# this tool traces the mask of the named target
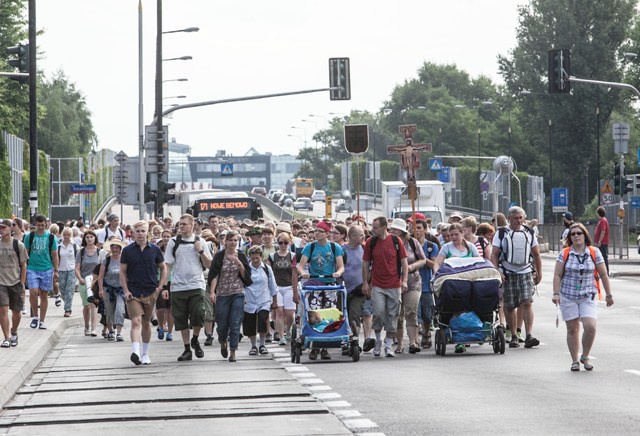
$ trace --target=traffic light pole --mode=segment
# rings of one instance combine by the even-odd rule
[[[623,259],[623,240],[624,234],[623,230],[624,218],[624,197],[626,193],[625,190],[625,185],[623,181],[625,180],[624,169],[624,154],[620,152],[619,156],[620,174],[620,199],[619,208],[620,210],[618,214],[619,218],[619,238],[620,242],[619,247],[619,259]]]
[[[163,124],[162,119],[164,114],[162,112],[162,82],[163,78],[162,57],[162,0],[157,0],[157,25],[156,56],[155,111],[157,123],[156,124],[157,155],[158,157],[157,190],[155,206],[155,211],[157,215],[164,202],[164,174],[169,171],[162,166],[164,149]]]
[[[38,155],[37,132],[37,104],[36,81],[37,77],[36,58],[36,0],[29,0],[28,5],[29,65],[29,129],[30,167],[29,171],[30,175],[30,193],[29,197],[31,222],[35,224],[35,217],[37,213],[38,201]]]

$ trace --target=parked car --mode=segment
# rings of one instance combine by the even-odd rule
[[[343,198],[336,203],[335,210],[336,213],[341,212],[345,212],[352,213],[353,209],[351,203],[347,203]]]
[[[267,191],[265,187],[259,186],[261,187],[254,187],[251,192],[254,194],[262,195],[265,196],[267,195]]]
[[[325,201],[326,199],[326,195],[325,191],[321,190],[314,190],[311,197],[311,201],[315,202],[316,201]]]
[[[299,198],[293,203],[293,207],[296,211],[305,209],[306,210],[313,211],[313,204],[310,198]]]
[[[295,201],[295,197],[293,195],[289,194],[283,194],[280,198],[278,202],[279,206],[292,206]]]

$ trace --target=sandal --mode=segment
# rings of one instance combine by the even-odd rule
[[[4,340],[3,340],[1,345],[0,346],[0,347],[5,348],[10,348],[10,340],[6,339]]]
[[[580,363],[576,361],[577,362],[573,362],[571,366],[571,371],[580,371]]]
[[[228,356],[228,352],[227,343],[226,341],[220,343],[221,347],[221,349],[220,351],[223,358],[227,358]]]
[[[265,345],[261,345],[259,348],[259,354],[264,355],[269,354],[269,352]]]
[[[594,369],[593,365],[591,365],[589,357],[581,356],[580,359],[580,363],[582,363],[586,371],[590,371]]]
[[[395,350],[395,354],[403,354],[404,349],[405,348],[401,346],[397,346]]]
[[[253,346],[249,352],[249,355],[253,356],[257,355],[258,351],[258,350],[254,345],[254,348]]]
[[[420,347],[417,346],[412,344],[409,348],[409,352],[410,354],[414,354],[419,352],[421,351]]]

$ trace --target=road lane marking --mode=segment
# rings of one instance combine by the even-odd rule
[[[365,429],[369,428],[378,427],[376,423],[368,419],[348,419],[342,421],[350,430],[359,429]]]
[[[351,407],[351,404],[347,401],[342,400],[340,401],[326,401],[325,404],[330,408],[342,408]]]
[[[339,398],[341,398],[341,395],[337,393],[333,392],[329,392],[325,393],[314,393],[313,396],[319,400],[331,400]]]
[[[356,410],[338,410],[334,412],[336,416],[337,416],[341,418],[349,418],[358,417],[362,416],[360,412]]]
[[[636,370],[624,370],[624,371],[629,373],[632,374],[640,376],[640,371]]]

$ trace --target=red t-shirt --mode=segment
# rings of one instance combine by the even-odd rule
[[[606,217],[602,217],[597,223],[594,235],[594,244],[599,243],[602,236],[602,245],[609,245],[609,225]]]
[[[372,269],[370,273],[372,278],[371,282],[372,286],[388,289],[389,288],[399,288],[401,285],[401,279],[398,274],[397,263],[397,252],[394,244],[392,235],[388,234],[384,240],[379,237],[372,254],[370,246],[372,238],[368,239],[365,244],[363,258],[364,261],[371,261],[373,257]],[[407,254],[402,240],[398,240],[400,259],[406,258]]]

